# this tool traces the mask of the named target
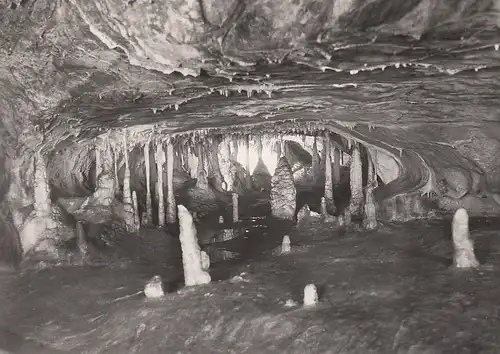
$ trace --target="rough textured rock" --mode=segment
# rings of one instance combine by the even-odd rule
[[[295,215],[296,203],[296,190],[291,169],[291,168],[285,156],[280,159],[274,175],[273,175],[271,183],[272,184],[271,191],[271,208],[273,216],[280,219],[284,219],[293,220]]]
[[[350,188],[351,192],[350,203],[349,208],[352,215],[357,215],[362,212],[363,196],[362,164],[359,144],[356,142],[353,143],[351,160],[350,165]]]
[[[200,250],[197,237],[197,231],[190,213],[183,205],[178,205],[178,211],[180,234],[179,238],[181,243],[182,254],[184,273],[185,285],[190,286],[210,283],[211,277],[203,268]]]
[[[161,277],[157,275],[154,275],[146,284],[144,289],[144,293],[147,298],[152,299],[156,299],[163,298],[165,294],[164,291],[163,286],[163,282]]]
[[[253,185],[255,190],[269,192],[271,189],[271,181],[272,177],[267,167],[262,159],[259,159],[255,168],[252,175],[252,179]]]
[[[318,295],[316,287],[314,284],[307,284],[304,289],[303,304],[305,307],[312,306],[316,305],[318,302]]]
[[[479,263],[476,258],[474,252],[474,246],[469,234],[469,218],[466,210],[462,208],[456,211],[453,218],[452,227],[452,235],[454,251],[453,262],[454,267],[459,268],[471,268],[478,267]]]

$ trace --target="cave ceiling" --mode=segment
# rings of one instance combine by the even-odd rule
[[[206,129],[257,127],[276,131],[276,127],[291,130],[306,126],[351,131],[354,136],[367,129],[390,129],[404,132],[392,137],[391,145],[406,140],[442,142],[441,128],[488,127],[498,122],[500,109],[498,65],[500,61],[499,6],[495,1],[441,0],[343,0],[339,1],[311,0],[182,0],[170,1],[148,0],[56,0],[2,0],[0,17],[1,99],[4,129],[30,145],[44,143],[52,147],[62,141],[89,138],[111,129],[127,127],[169,133]],[[357,124],[365,125],[361,131],[353,132]]]

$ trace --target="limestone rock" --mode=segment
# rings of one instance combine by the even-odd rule
[[[306,307],[316,305],[318,302],[318,296],[316,286],[313,284],[308,284],[304,289],[303,305]]]
[[[157,275],[154,275],[148,282],[145,286],[144,291],[146,297],[152,299],[156,299],[164,297],[164,293],[163,284],[161,277]]]
[[[469,220],[467,211],[462,208],[457,210],[454,216],[452,226],[452,234],[454,249],[454,256],[453,265],[457,268],[474,268],[479,266],[479,263],[476,258],[474,252],[473,242],[470,238],[469,233]]]
[[[210,275],[205,271],[203,269],[200,249],[197,238],[197,231],[194,225],[192,216],[188,210],[182,205],[178,205],[178,213],[180,232],[179,238],[181,244],[183,264],[184,271],[185,285],[190,286],[210,283],[211,279]]]
[[[259,191],[267,191],[267,192],[271,190],[271,181],[272,177],[267,167],[261,158],[259,159],[257,164],[252,175],[252,179],[253,183],[255,189]]]
[[[297,214],[297,222],[300,223],[305,220],[307,221],[307,220],[310,216],[310,209],[308,205],[306,203],[299,211]]]
[[[202,250],[201,253],[201,257],[202,269],[206,271],[207,270],[210,268],[210,258],[207,252],[206,252]]]
[[[287,235],[286,235],[283,237],[281,249],[281,254],[286,254],[291,253],[291,244],[290,237]]]
[[[271,182],[272,185],[271,190],[271,208],[273,217],[284,219],[293,220],[295,215],[296,203],[296,196],[297,194],[291,169],[286,158],[282,157],[280,159],[274,175]]]

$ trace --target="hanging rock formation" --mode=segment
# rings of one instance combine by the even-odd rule
[[[280,159],[274,175],[271,181],[271,206],[272,216],[281,219],[293,220],[295,215],[296,203],[296,196],[297,194],[294,182],[292,170],[285,156]]]
[[[191,286],[210,283],[211,279],[210,274],[203,270],[201,255],[201,251],[198,242],[197,235],[197,231],[190,213],[183,205],[178,205],[178,213],[180,232],[179,238],[181,244],[185,284],[187,286]]]

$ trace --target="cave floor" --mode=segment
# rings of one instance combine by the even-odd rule
[[[472,219],[471,233],[476,243],[476,253],[483,266],[480,270],[460,271],[451,269],[450,221],[433,221],[386,225],[373,232],[341,231],[320,225],[290,232],[294,252],[288,255],[273,256],[271,246],[257,256],[215,263],[212,272],[213,284],[191,288],[176,288],[175,282],[181,274],[177,263],[119,262],[105,266],[70,267],[45,269],[1,276],[0,299],[0,347],[12,353],[413,353],[500,353],[500,257],[499,220]],[[154,274],[161,274],[169,291],[160,301],[146,300],[141,292],[146,281]],[[321,301],[315,308],[285,307],[286,300],[291,299],[300,304],[304,286],[309,283],[317,284]],[[282,236],[273,232],[276,246]]]

